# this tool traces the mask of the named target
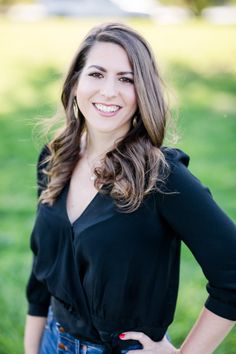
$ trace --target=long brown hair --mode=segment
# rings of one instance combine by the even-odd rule
[[[117,142],[113,149],[107,153],[101,166],[94,171],[96,176],[95,187],[105,193],[109,193],[114,199],[116,204],[121,211],[132,212],[139,207],[145,195],[158,188],[158,182],[164,179],[163,171],[167,165],[161,148],[165,134],[166,122],[169,111],[163,95],[162,83],[153,54],[147,42],[134,30],[123,24],[111,23],[102,25],[91,30],[82,43],[71,64],[63,86],[61,98],[66,118],[64,127],[48,144],[50,153],[47,159],[47,167],[44,171],[48,178],[48,183],[46,188],[42,193],[38,201],[52,205],[69,179],[79,159],[81,146],[81,139],[86,129],[85,120],[80,110],[75,115],[74,106],[74,96],[73,91],[82,70],[85,65],[88,54],[93,45],[98,42],[109,42],[121,46],[126,52],[134,73],[134,82],[137,98],[136,124],[132,126],[123,139]]]

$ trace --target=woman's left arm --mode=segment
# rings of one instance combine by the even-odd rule
[[[220,344],[233,327],[235,322],[224,318],[217,315],[205,308],[204,308],[195,324],[187,337],[181,347],[180,354],[211,354]]]
[[[232,321],[236,321],[236,225],[221,209],[214,200],[209,190],[194,176],[190,172],[182,162],[184,158],[184,154],[180,152],[176,154],[175,161],[173,158],[171,173],[166,184],[166,189],[167,193],[161,194],[157,194],[157,203],[160,213],[167,224],[177,237],[181,239],[187,246],[193,254],[200,266],[208,282],[206,287],[209,295],[206,301],[205,306],[208,310],[218,316]]]
[[[187,156],[182,152],[174,149],[170,152],[171,160],[171,172],[165,185],[166,193],[157,193],[157,204],[160,214],[176,235],[186,244],[193,254],[201,267],[208,281],[207,288],[209,295],[206,301],[205,306],[195,324],[180,349],[176,349],[167,341],[166,337],[160,342],[154,342],[145,334],[138,332],[128,332],[123,339],[138,339],[143,345],[144,349],[152,353],[167,354],[175,353],[190,354],[211,354],[219,345],[233,326],[236,320],[236,227],[234,223],[220,208],[213,199],[208,189],[204,187],[196,177],[192,175],[186,167],[188,161]]]

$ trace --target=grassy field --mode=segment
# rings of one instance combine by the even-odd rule
[[[0,151],[1,165],[0,188],[0,311],[1,315],[0,328],[0,354],[23,354],[22,341],[26,303],[24,291],[31,264],[31,257],[28,246],[30,233],[33,225],[36,204],[35,189],[35,163],[40,143],[36,142],[32,136],[32,129],[36,119],[53,114],[57,107],[63,75],[81,39],[88,29],[98,21],[90,20],[82,21],[54,20],[37,23],[20,23],[10,22],[0,19],[1,46],[0,65],[1,70],[0,91]],[[177,26],[161,26],[155,22],[128,21],[146,36],[153,46],[167,85],[167,89],[173,108],[173,116],[178,119],[178,131],[181,137],[178,146],[191,155],[190,169],[210,188],[217,202],[236,221],[236,162],[235,158],[236,146],[236,108],[235,104],[236,80],[236,67],[235,63],[236,51],[236,27],[213,26],[200,22],[193,22]],[[177,345],[184,339],[206,299],[205,281],[195,261],[189,252],[184,246],[181,270],[181,284],[176,319],[170,330],[171,339]],[[234,329],[215,353],[220,354],[234,354],[236,350],[236,333]]]

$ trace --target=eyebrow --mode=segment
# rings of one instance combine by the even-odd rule
[[[98,65],[92,65],[88,67],[88,69],[93,68],[95,68],[105,73],[106,72],[108,71],[104,68]],[[117,75],[125,75],[129,74],[133,75],[135,74],[131,71],[120,71],[122,72],[118,72]]]

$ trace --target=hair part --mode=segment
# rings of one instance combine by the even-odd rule
[[[132,212],[140,206],[145,195],[154,190],[158,190],[158,184],[164,180],[167,169],[167,163],[161,150],[165,134],[166,124],[169,113],[168,107],[165,101],[162,87],[162,83],[153,53],[145,39],[132,29],[125,25],[116,23],[102,25],[91,30],[82,43],[71,64],[62,89],[61,100],[64,108],[66,120],[63,129],[58,132],[48,144],[50,153],[47,159],[47,165],[44,172],[48,179],[47,187],[42,191],[39,201],[52,205],[70,178],[75,167],[80,158],[81,146],[81,139],[86,129],[85,120],[80,110],[75,115],[74,106],[74,96],[75,86],[78,81],[81,72],[85,65],[89,51],[97,42],[107,42],[117,44],[125,50],[134,72],[134,83],[137,99],[136,125],[131,127],[126,136],[116,143],[113,149],[107,153],[101,166],[94,171],[96,176],[95,187],[103,193],[108,193],[113,197],[118,208],[125,212]]]

